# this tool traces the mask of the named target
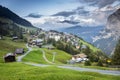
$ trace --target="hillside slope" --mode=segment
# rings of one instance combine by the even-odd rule
[[[14,40],[13,42],[11,38],[7,37],[5,37],[4,40],[0,40],[0,63],[3,63],[3,56],[8,53],[11,53],[15,51],[15,49],[20,48],[24,48],[26,51],[27,49],[24,42],[20,41],[14,42]]]
[[[47,58],[51,63],[53,59],[53,55],[54,51],[56,54],[55,58],[55,62],[53,63],[58,64],[63,64],[67,63],[67,59],[68,61],[71,57],[72,56],[67,53],[63,51],[57,49],[53,50],[50,50],[42,48],[42,50],[44,50],[46,58]],[[50,63],[47,63],[43,57],[43,52],[42,54],[41,49],[37,48],[39,49],[35,49],[28,54],[28,55],[23,58],[23,61],[32,62],[36,63],[40,63],[41,65],[41,63],[48,64]]]
[[[13,12],[7,8],[0,6],[0,17],[9,19],[18,24],[29,27],[33,27],[33,25],[31,23],[24,19],[20,17]]]

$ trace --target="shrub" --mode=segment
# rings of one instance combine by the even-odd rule
[[[84,65],[87,66],[91,66],[91,62],[88,60],[89,61],[85,61]]]
[[[103,64],[101,60],[99,60],[97,64],[97,66],[103,66]]]

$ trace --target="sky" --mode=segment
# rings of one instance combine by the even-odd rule
[[[25,16],[31,13],[38,13],[42,15],[51,15],[61,11],[69,10],[74,9],[79,6],[86,6],[85,10],[86,9],[90,9],[91,10],[95,8],[99,8],[98,7],[100,8],[112,3],[116,2],[116,5],[120,0],[0,0],[0,5],[2,5],[8,8],[14,12],[21,16]]]
[[[80,4],[78,3],[73,0],[0,0],[0,5],[2,5],[9,8],[9,9],[18,14],[21,16],[23,16],[27,15],[31,13],[40,13],[42,15],[51,15],[57,12],[63,11],[66,10],[72,9],[78,6]]]
[[[58,12],[60,16],[60,12],[65,13],[67,15],[74,13],[74,11],[79,11],[79,16],[78,16],[74,18],[76,21],[80,21],[81,24],[79,25],[85,25],[87,24],[92,26],[95,25],[102,25],[106,23],[106,20],[109,13],[110,15],[111,10],[107,10],[110,9],[114,9],[112,10],[113,12],[115,8],[117,5],[120,9],[120,0],[0,0],[0,5],[1,5],[8,8],[15,13],[33,23],[33,24],[40,23],[40,24],[47,21],[49,22],[54,21],[58,22],[60,20],[55,20],[59,18],[47,17],[43,17],[41,18],[40,16],[44,15],[44,16],[57,14]],[[61,17],[67,20],[69,20],[71,19],[70,17],[63,16]],[[41,20],[41,23],[40,22]]]

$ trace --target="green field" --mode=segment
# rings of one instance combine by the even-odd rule
[[[65,52],[57,49],[52,50],[44,49],[43,50],[45,51],[47,59],[50,61],[52,61],[53,57],[53,53],[56,53],[55,58],[55,63],[62,63],[66,64],[68,59],[69,60],[70,60],[72,56]]]
[[[54,66],[44,67],[37,67],[31,66],[21,63],[10,63],[4,64],[6,63],[0,63],[0,80],[120,80],[120,76],[119,76],[103,75],[98,73],[90,72],[80,72],[71,70],[58,68]]]
[[[47,64],[47,61],[46,63],[42,56],[42,52],[39,50],[34,50],[32,51],[27,55],[23,58],[23,61],[27,62],[31,62],[43,64]]]
[[[59,64],[63,64],[64,62],[64,64],[68,61],[66,60],[70,60],[71,57],[72,56],[67,53],[63,51],[55,49],[56,50],[50,50],[42,48],[42,50],[46,51],[45,52],[45,55],[48,60],[52,62],[53,56],[54,51],[56,54],[55,59],[55,63]],[[36,49],[32,49],[34,50],[30,52],[27,56],[23,58],[23,61],[33,62],[38,63],[42,63],[46,64],[47,62],[46,63],[43,57],[43,55],[40,49],[38,48]]]

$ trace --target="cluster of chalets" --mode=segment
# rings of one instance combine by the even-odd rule
[[[16,61],[16,57],[17,55],[21,55],[24,54],[24,49],[23,48],[19,48],[17,49],[16,49],[14,53],[8,53],[2,58],[4,58],[4,62],[15,62]]]

